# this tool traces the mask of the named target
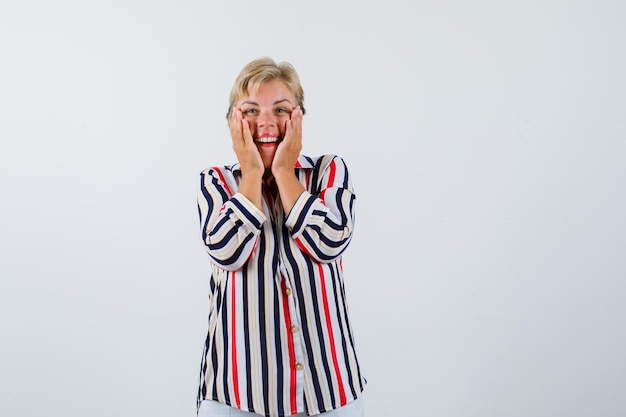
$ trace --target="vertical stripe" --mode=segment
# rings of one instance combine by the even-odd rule
[[[289,389],[289,397],[291,414],[297,414],[296,384],[296,376],[294,340],[293,334],[291,331],[292,323],[290,315],[289,302],[288,297],[286,294],[286,286],[284,278],[282,281],[283,301],[283,310],[286,329],[288,347],[289,357],[289,366],[290,370],[289,375],[290,379],[288,383]]]
[[[262,377],[261,383],[262,397],[264,400],[264,405],[263,414],[268,415],[270,414],[269,404],[270,400],[269,377],[270,358],[268,354],[267,345],[266,313],[266,299],[264,290],[265,284],[265,272],[263,256],[259,256],[258,273],[258,309],[257,324],[259,328],[259,338],[257,342],[260,349],[260,357]]]
[[[300,266],[296,260],[296,251],[293,251],[289,245],[285,245],[285,256],[288,261],[287,265],[291,267],[292,274],[292,282],[294,283],[295,295],[299,301],[299,306],[302,336],[303,336],[305,346],[309,347],[305,352],[307,356],[307,363],[311,375],[318,376],[319,361],[325,359],[317,357],[313,351],[313,342],[316,338],[311,333],[311,326],[315,326],[319,322],[316,318],[315,314],[311,315],[307,313],[307,307],[311,308],[316,305],[315,300],[309,303],[304,295],[304,288],[306,276],[301,276],[298,266]],[[310,383],[316,398],[310,400],[324,405],[324,397],[321,387],[321,380],[316,377],[312,377]],[[303,258],[302,261],[305,265],[308,275],[312,275],[314,271],[312,267],[310,258]]]
[[[230,350],[229,344],[232,342],[228,324],[229,314],[230,309],[228,301],[228,294],[225,290],[221,313],[222,317],[221,325],[222,333],[222,338],[216,339],[216,354],[219,359],[218,364],[218,374],[221,369],[222,384],[217,386],[218,390],[218,399],[221,392],[223,396],[223,402],[230,404],[231,400],[229,391],[232,389],[232,378],[229,378],[229,366],[230,362],[227,355]],[[222,345],[222,350],[218,352],[217,345],[220,341]],[[228,271],[226,283],[223,285],[227,288],[230,281],[228,278]]]
[[[326,320],[326,325],[329,338],[331,352],[334,368],[336,380],[337,380],[340,398],[340,406],[346,405],[346,397],[341,374],[339,368],[339,364],[338,362],[330,313],[323,268],[321,264],[318,264],[318,268],[323,300],[324,311]]]
[[[240,402],[238,373],[237,356],[237,345],[236,341],[237,329],[237,321],[236,312],[237,308],[236,283],[236,272],[232,272],[230,275],[231,291],[231,332],[232,344],[231,348],[232,354],[232,379],[234,395],[237,408],[241,408]]]
[[[250,290],[249,289],[250,282],[248,278],[248,273],[247,269],[242,269],[242,283],[241,287],[242,297],[243,325],[244,332],[243,333],[244,337],[245,359],[245,372],[246,382],[247,404],[248,409],[253,409],[253,401],[252,390],[253,384],[252,384],[251,361],[251,344],[249,311],[248,308],[250,302],[249,297]]]
[[[344,300],[343,288],[338,288],[337,284],[338,280],[335,276],[335,272],[332,268],[330,271],[333,279],[331,280],[335,303],[335,310],[337,318],[336,322],[337,322],[339,329],[339,337],[341,341],[342,351],[343,357],[349,360],[349,354],[346,336],[346,332],[344,328],[344,319],[347,324],[348,313],[347,315],[347,306]],[[348,366],[347,371],[347,379],[350,390],[353,397],[356,397],[357,393],[353,383],[353,377],[351,369]],[[343,310],[341,307],[343,304]]]
[[[334,186],[335,176],[336,170],[335,161],[333,160],[330,165],[330,170],[328,179],[327,188],[335,187]]]
[[[284,343],[284,339],[282,336],[282,323],[280,319],[282,312],[282,307],[279,296],[280,288],[278,285],[273,285],[273,310],[272,314],[274,325],[274,333],[275,341],[274,345],[275,357],[275,374],[277,375],[275,393],[276,391],[276,408],[279,415],[285,415],[285,408],[284,404],[285,400],[289,396],[285,392],[285,387],[288,383],[284,377],[285,368],[289,366],[285,361],[283,353]],[[271,260],[271,271],[279,271],[279,244],[274,244],[272,252],[268,251],[267,255]],[[272,222],[272,234],[275,242],[280,242],[279,237],[279,232],[273,219]],[[276,284],[276,279],[273,279],[272,284]],[[280,273],[275,272],[276,276]]]
[[[325,378],[320,383],[318,396],[327,399],[333,408],[338,406],[336,400],[333,388],[334,382],[328,361],[328,353],[324,347],[325,343],[325,333],[323,327],[324,325],[320,308],[323,309],[323,304],[321,305],[318,297],[317,292],[322,284],[320,277],[316,274],[313,261],[309,259],[305,259],[307,266],[309,278],[310,294],[310,303],[312,312],[309,316],[314,325],[317,333],[317,337],[311,336],[309,343],[311,343],[312,347],[317,348],[318,352],[312,350],[311,355],[314,356],[310,359],[318,362],[318,367],[323,368],[317,372],[323,371]],[[327,401],[319,400],[323,404]],[[318,374],[320,378],[322,374]]]

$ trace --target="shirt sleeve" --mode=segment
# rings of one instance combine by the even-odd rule
[[[201,183],[198,195],[198,209],[199,213],[202,239],[208,254],[214,263],[223,269],[233,271],[241,269],[249,258],[253,251],[260,234],[262,225],[266,220],[264,213],[260,210],[242,194],[237,193],[231,197],[230,190],[223,180],[222,176],[217,168],[211,168],[201,173]]]
[[[343,160],[336,156],[331,156],[322,159],[322,165],[319,169],[321,173],[314,188],[321,191],[316,195],[308,191],[302,192],[286,219],[285,223],[295,241],[302,250],[310,256],[320,262],[331,262],[340,256],[347,247],[352,237],[354,221],[354,206],[355,196],[346,166]]]

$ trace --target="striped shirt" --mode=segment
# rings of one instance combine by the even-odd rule
[[[288,215],[284,213],[281,202],[264,192],[262,211],[236,190],[242,177],[239,165],[210,168],[202,172],[198,201],[202,238],[211,261],[212,273],[210,277],[208,331],[202,358],[198,400],[215,400],[243,410],[267,416],[288,416],[303,412],[314,415],[338,408],[356,399],[363,390],[365,381],[361,374],[349,321],[344,288],[341,255],[351,240],[353,230],[355,197],[344,160],[332,154],[316,158],[299,156],[295,169],[298,180],[305,188]]]

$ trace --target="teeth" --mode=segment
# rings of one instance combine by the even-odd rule
[[[278,141],[278,138],[276,137],[261,137],[256,139],[256,142],[263,143],[273,143]]]

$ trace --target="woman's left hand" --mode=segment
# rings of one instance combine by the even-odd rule
[[[289,120],[286,121],[286,128],[284,140],[279,144],[272,162],[271,170],[274,176],[284,172],[289,172],[294,173],[294,168],[302,148],[302,125],[303,113],[300,107],[296,106],[292,112]]]

